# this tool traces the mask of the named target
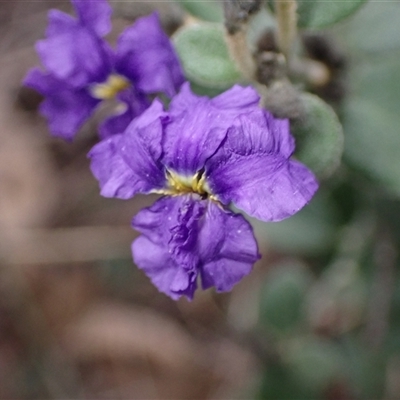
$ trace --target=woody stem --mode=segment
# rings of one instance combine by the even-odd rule
[[[278,26],[278,30],[277,34],[278,44],[280,50],[285,56],[288,64],[289,62],[290,64],[293,47],[293,44],[296,37],[297,31],[297,4],[296,0],[274,0],[275,4],[275,10]]]

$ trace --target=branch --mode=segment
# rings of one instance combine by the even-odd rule
[[[290,62],[293,45],[295,39],[297,34],[297,5],[296,0],[275,0],[275,11],[277,19],[278,25],[278,46],[281,51],[285,56],[288,64]]]

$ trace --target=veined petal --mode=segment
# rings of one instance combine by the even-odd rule
[[[110,32],[111,28],[111,19],[112,9],[107,0],[71,0],[77,14],[82,25],[90,28],[100,37],[104,36]]]
[[[243,87],[238,85],[234,85],[233,87],[226,91],[215,97],[211,101],[212,105],[218,109],[225,110],[230,110],[237,113],[238,110],[244,111],[251,111],[258,107],[260,97],[257,91],[253,88],[249,86],[247,87]]]
[[[62,33],[53,35],[43,40],[37,42],[36,48],[43,64],[48,71],[60,80],[75,88],[82,88],[93,82],[101,82],[107,77],[111,70],[110,54],[106,45],[96,36],[92,32],[78,24],[69,30]]]
[[[62,82],[52,76],[37,69],[31,69],[24,80],[24,84],[36,90],[46,97],[40,107],[40,112],[47,118],[49,125],[49,129],[53,136],[57,136],[67,140],[72,140],[75,135],[84,122],[88,119],[96,107],[99,101],[91,97],[84,88],[76,90],[67,86]]]
[[[167,122],[169,121],[169,115],[164,111],[162,103],[156,98],[146,110],[139,115],[139,117],[135,118],[130,125],[129,128],[130,131],[137,129],[142,129],[149,125],[155,121],[161,122],[163,126]],[[161,138],[162,133],[158,133]]]
[[[287,127],[282,122],[266,115],[262,118],[259,111],[248,115],[242,116],[237,120],[235,126],[229,129],[226,140],[216,154],[207,162],[206,169],[207,182],[212,192],[225,204],[232,202],[238,207],[250,215],[265,221],[278,221],[293,215],[309,202],[318,187],[315,177],[306,167],[297,162],[288,160],[290,155],[294,148],[293,139],[290,138]]]
[[[117,114],[117,113],[107,118],[100,124],[98,132],[101,139],[104,140],[109,138],[117,134],[123,133],[134,117],[132,116],[132,112],[130,107],[126,105],[121,104],[123,111]]]
[[[105,139],[116,134],[123,133],[129,124],[149,107],[150,103],[146,95],[131,88],[129,88],[120,93],[117,97],[121,102],[120,106],[122,111],[106,119],[99,127],[99,135],[101,139]]]
[[[191,276],[176,264],[174,260],[170,258],[167,247],[160,246],[154,243],[142,235],[132,243],[132,252],[134,261],[137,266],[144,271],[159,291],[167,295],[176,301],[184,294],[188,299],[192,299],[197,286],[196,281],[197,275]]]
[[[198,104],[198,108],[187,110],[180,115],[172,119],[172,122],[166,127],[163,144],[164,156],[163,161],[166,166],[182,175],[189,176],[193,175],[198,171],[202,169],[207,159],[214,154],[225,137],[227,131],[223,127],[213,126],[213,116],[206,99],[201,99]]]
[[[210,100],[210,102],[217,110],[231,110],[239,115],[238,111],[245,112],[252,111],[256,109],[260,100],[260,97],[256,90],[249,86],[245,87],[234,85],[233,87]],[[188,108],[195,107],[198,103],[200,97],[194,94],[190,89],[190,84],[187,82],[182,85],[178,95],[173,98],[170,105],[170,112],[174,114],[179,114]]]
[[[206,97],[195,96],[191,91],[188,82],[182,86],[181,92],[172,100],[170,107],[171,123],[167,125],[163,147],[165,152],[164,161],[167,166],[179,173],[186,175],[192,175],[204,167],[205,161],[214,154],[225,138],[227,130],[239,115],[258,109],[258,96],[253,89],[236,86],[223,94],[211,100]]]
[[[200,200],[200,197],[195,195],[185,195],[176,197],[166,196],[162,197],[151,206],[140,211],[134,218],[132,222],[132,226],[153,242],[159,245],[169,245],[170,253],[176,255],[183,249],[190,251],[197,249],[197,239],[200,228],[199,221],[204,214],[207,202]]]
[[[157,14],[154,13],[149,16],[140,18],[131,26],[126,29],[121,35],[118,40],[116,54],[116,62],[115,67],[117,72],[126,76],[135,83],[136,88],[146,93],[156,93],[161,92],[172,98],[184,81],[183,74],[178,58],[167,35],[163,31]]]
[[[200,222],[204,213],[206,203],[190,196],[179,196],[177,197],[164,197],[157,201],[154,205],[139,212],[132,222],[132,226],[144,235],[134,242],[132,246],[134,261],[149,277],[157,288],[174,299],[184,295],[191,299],[196,288],[196,279],[198,274],[199,256],[197,249],[197,240],[200,227]]]
[[[165,184],[165,175],[159,160],[161,156],[162,122],[163,112],[161,103],[155,100],[152,105],[139,117],[130,124],[124,133],[112,136],[94,146],[88,155],[91,159],[91,170],[100,183],[101,194],[106,197],[115,197],[126,199],[131,197],[138,193],[148,193],[154,190],[163,188]]]
[[[257,107],[249,112],[241,114],[231,125],[233,127],[228,134],[226,141],[217,154],[213,158],[212,162],[220,158],[225,159],[232,152],[243,155],[260,154],[275,154],[282,157],[289,158],[293,153],[295,149],[294,137],[290,133],[288,120],[274,118],[271,113]]]
[[[178,212],[181,205],[181,201],[185,198],[183,196],[173,197],[163,196],[150,207],[142,209],[132,220],[132,227],[141,233],[147,238],[157,245],[163,246],[171,240],[171,234],[170,229],[178,225]]]
[[[138,178],[124,161],[119,153],[121,138],[121,133],[102,141],[92,148],[88,155],[91,160],[91,171],[98,180],[101,189],[100,194],[105,197],[115,197],[123,199],[127,199],[132,197],[139,191],[140,179],[138,183]]]
[[[126,104],[131,111],[132,115],[132,120],[143,113],[151,104],[148,96],[144,93],[131,86],[127,89],[124,90],[117,95],[118,100]],[[160,115],[164,115],[162,107],[158,106],[159,111]]]
[[[220,208],[212,202],[205,200],[201,200],[199,196],[193,195],[172,197],[163,197],[152,206],[139,212],[132,222],[132,226],[144,235],[135,241],[132,248],[135,262],[147,274],[158,289],[175,299],[183,294],[192,299],[196,286],[196,277],[201,274],[203,288],[215,287],[217,291],[228,291],[245,276],[250,272],[254,263],[259,257],[257,245],[253,235],[251,225],[241,216]]]
[[[209,202],[207,210],[199,237],[199,251],[202,263],[201,272],[202,286],[204,289],[214,286],[217,292],[228,291],[252,270],[253,264],[260,258],[256,241],[250,224],[239,214],[235,214],[229,211],[222,209],[213,202]]]
[[[179,93],[175,96],[172,99],[169,106],[169,110],[173,115],[178,115],[197,105],[199,103],[199,99],[206,99],[206,97],[200,97],[192,92],[190,86],[190,82],[185,82],[181,87]]]
[[[212,107],[218,110],[222,110],[226,112],[232,111],[235,116],[258,109],[258,105],[260,97],[256,90],[249,86],[243,87],[235,84],[232,88],[211,99],[208,99]],[[171,113],[177,115],[191,107],[196,107],[199,102],[199,99],[207,99],[206,97],[200,97],[191,91],[189,82],[185,82],[182,86],[178,95],[172,99],[169,109]]]
[[[139,116],[132,121],[125,131],[122,139],[120,152],[124,160],[132,169],[136,173],[146,179],[151,180],[154,184],[159,183],[152,188],[161,188],[165,181],[164,168],[161,163],[163,128],[168,119],[167,114],[163,111],[163,106],[159,100],[155,99],[150,107]]]

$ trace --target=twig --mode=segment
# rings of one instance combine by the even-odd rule
[[[261,0],[229,0],[223,2],[224,6],[225,24],[227,32],[225,38],[230,55],[245,78],[250,81],[254,81],[256,72],[256,64],[251,50],[248,45],[247,38],[248,22],[250,17],[260,10]]]
[[[296,15],[297,5],[296,0],[274,0],[275,4],[275,9],[278,25],[278,36],[277,34],[279,48],[285,56],[288,64],[290,63],[293,44],[297,34],[297,13]]]

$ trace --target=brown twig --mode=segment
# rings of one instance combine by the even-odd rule
[[[290,63],[293,44],[297,34],[297,4],[296,0],[275,0],[275,10],[278,26],[277,38],[278,40],[278,46],[281,51],[285,56],[288,64]]]
[[[233,60],[245,78],[250,81],[254,81],[256,72],[256,64],[253,57],[253,53],[248,44],[247,39],[248,21],[252,15],[259,11],[261,4],[261,0],[230,0],[223,2],[224,6],[225,24],[227,33],[225,37],[229,52]]]

